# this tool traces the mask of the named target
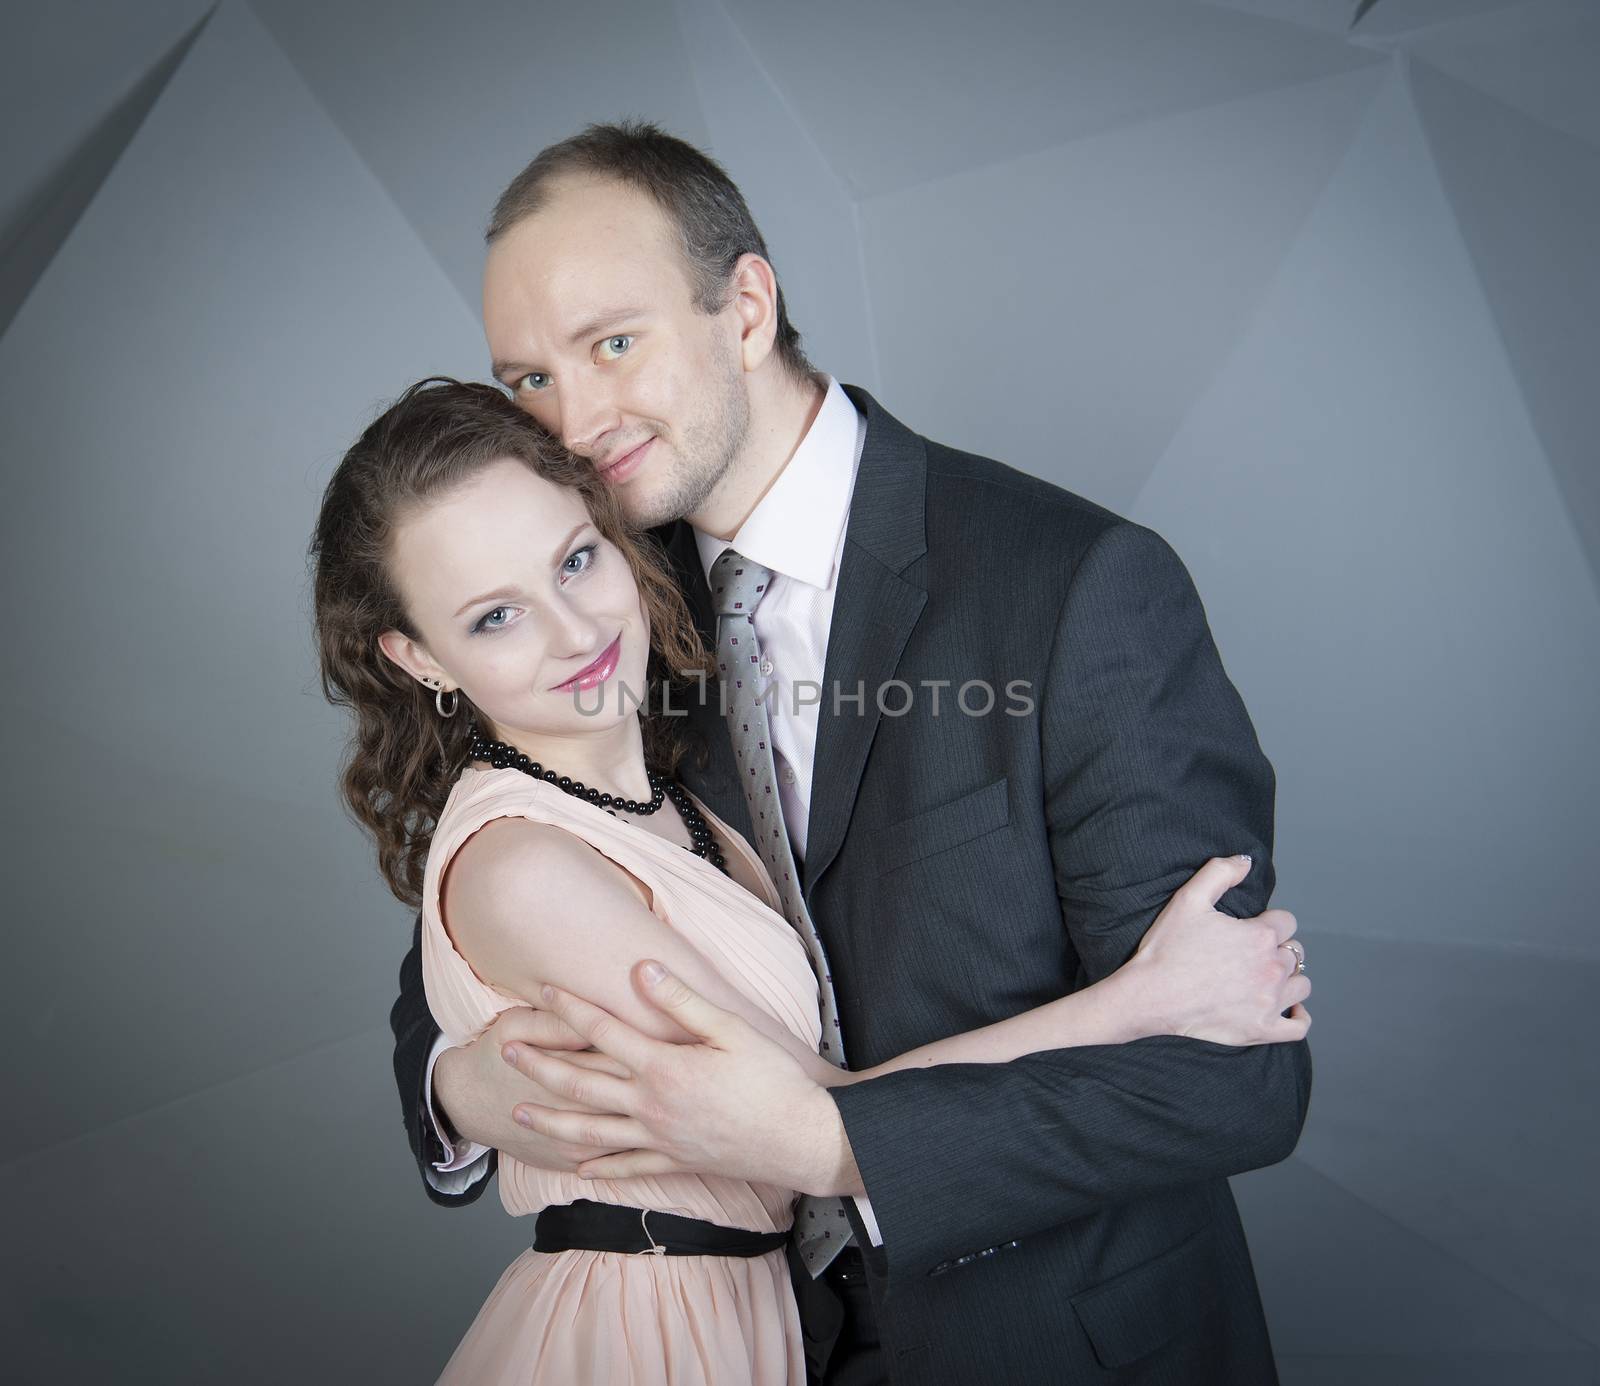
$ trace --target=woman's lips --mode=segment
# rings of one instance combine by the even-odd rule
[[[651,437],[614,463],[600,471],[601,478],[609,484],[619,484],[633,474],[642,463],[655,439]]]
[[[594,687],[608,680],[615,672],[620,659],[620,632],[599,658],[571,679],[555,687],[551,692],[577,691]]]

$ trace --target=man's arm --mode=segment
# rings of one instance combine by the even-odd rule
[[[462,1170],[444,1171],[437,1166],[450,1163],[454,1151],[447,1150],[435,1125],[429,1101],[435,1044],[441,1033],[426,1002],[422,976],[419,915],[410,949],[399,970],[400,993],[391,1009],[390,1022],[395,1037],[394,1068],[407,1136],[430,1199],[444,1207],[465,1206],[481,1196],[496,1165],[496,1154],[492,1149]]]
[[[997,1065],[950,1065],[895,1073],[832,1090],[860,1176],[883,1231],[890,1274],[922,1275],[957,1257],[1071,1221],[1112,1204],[1278,1162],[1296,1145],[1309,1102],[1311,1063],[1305,1040],[1243,1048],[1160,1035],[1122,1045],[1052,1050]],[[1167,898],[1206,857],[1249,853],[1257,868],[1220,906],[1238,916],[1260,913],[1270,894],[1274,777],[1235,689],[1225,675],[1191,579],[1165,540],[1138,525],[1122,524],[1106,530],[1079,563],[1060,613],[1040,708],[1046,810],[1062,916],[1091,983],[1107,976],[1130,956]]]
[[[435,1070],[441,1057],[452,1048],[445,1036],[441,1033],[435,1040],[429,1057],[423,1092],[425,1115],[444,1152],[444,1160],[433,1164],[426,1177],[429,1184],[445,1193],[460,1193],[489,1172],[485,1158],[492,1148],[459,1134],[452,1129],[435,1102],[433,1083]]]

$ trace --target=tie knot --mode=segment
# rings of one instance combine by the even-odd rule
[[[717,616],[752,615],[770,585],[773,575],[770,569],[745,558],[730,547],[712,565],[709,578],[713,608]]]

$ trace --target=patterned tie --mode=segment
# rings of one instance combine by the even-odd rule
[[[729,729],[757,847],[777,887],[785,914],[803,940],[819,985],[823,1056],[841,1068],[845,1066],[835,997],[825,953],[802,896],[799,877],[775,784],[774,761],[766,698],[762,697],[761,651],[753,623],[754,612],[773,579],[771,571],[728,548],[710,568],[711,599],[717,616],[718,662],[727,701]],[[796,1238],[802,1261],[815,1278],[852,1239],[853,1232],[840,1199],[803,1196],[796,1209]]]

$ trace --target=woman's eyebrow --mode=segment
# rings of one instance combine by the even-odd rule
[[[491,600],[499,600],[516,594],[515,587],[504,587],[469,600],[454,614],[457,619],[476,604]],[[551,566],[556,566],[566,558],[573,542],[589,525],[590,521],[586,519],[580,523],[567,537],[557,550]]]

